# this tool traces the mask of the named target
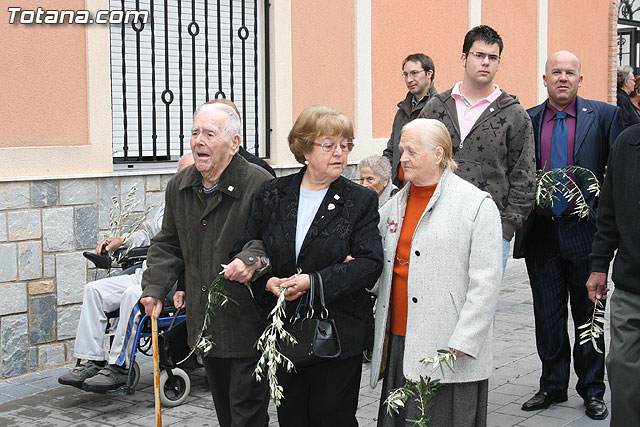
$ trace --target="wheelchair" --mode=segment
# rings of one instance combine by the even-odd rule
[[[183,311],[175,308],[172,299],[177,287],[177,282],[164,302],[161,314],[157,320],[158,325],[160,373],[160,395],[163,406],[168,407],[178,406],[184,402],[190,393],[191,382],[186,370],[192,370],[200,366],[193,354],[186,360],[182,360],[190,353],[186,338],[186,316]],[[142,316],[131,336],[134,340],[132,345],[126,383],[115,390],[106,391],[105,394],[118,396],[135,394],[135,389],[140,379],[140,368],[136,358],[138,352],[148,356],[152,356],[152,345],[151,318],[144,313],[144,308],[139,304]],[[141,267],[143,262],[146,258],[148,247],[140,247],[131,249],[119,249],[113,255],[113,259],[119,260],[117,264],[113,262],[112,257],[104,249],[100,255],[93,252],[84,252],[83,255],[94,264],[96,268],[109,270],[116,267],[122,270],[117,275],[128,274],[134,274],[136,269]],[[119,309],[105,314],[108,320],[105,333],[112,329],[115,321],[119,318]],[[113,343],[113,336],[110,336],[110,342]]]

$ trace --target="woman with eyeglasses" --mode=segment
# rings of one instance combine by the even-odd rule
[[[332,107],[315,105],[306,108],[301,112],[288,136],[289,147],[297,161],[305,165],[299,172],[264,183],[255,200],[252,214],[234,249],[238,253],[246,246],[262,242],[267,254],[271,271],[261,278],[265,283],[265,295],[256,297],[270,310],[281,292],[285,292],[287,319],[292,316],[301,298],[305,298],[310,288],[309,273],[318,272],[322,278],[326,306],[336,325],[341,344],[341,356],[306,367],[296,367],[295,372],[279,372],[279,384],[283,387],[284,397],[278,409],[278,418],[280,427],[328,426],[357,427],[356,413],[362,368],[362,352],[373,344],[373,321],[371,301],[367,289],[374,285],[382,269],[382,247],[378,227],[378,202],[375,193],[341,176],[346,166],[354,134],[352,122],[348,117]]]

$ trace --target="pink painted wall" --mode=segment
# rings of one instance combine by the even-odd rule
[[[425,53],[434,60],[436,72],[434,83],[439,92],[445,90],[462,78],[463,71],[459,61],[464,35],[468,28],[468,0],[449,0],[445,2],[436,0],[418,0],[407,3],[392,2],[385,0],[372,0],[372,114],[373,138],[389,138],[394,116],[397,110],[397,103],[406,96],[407,89],[402,78],[402,62],[405,57],[414,53]]]
[[[347,115],[353,120],[355,111],[355,47],[355,0],[326,0],[322,1],[304,0],[291,1],[292,76],[293,112],[294,121],[304,107],[314,104],[323,104],[335,107]]]
[[[84,25],[18,24],[9,24],[9,13],[6,7],[0,14],[0,44],[3,58],[0,62],[0,91],[4,99],[0,106],[0,148],[15,147],[88,145],[88,123],[86,59],[86,29]],[[55,9],[85,9],[85,2],[80,0],[55,1]],[[35,1],[13,2],[26,10],[35,10],[43,3]]]
[[[609,34],[609,2],[600,0],[583,0],[577,8],[575,3],[558,0],[549,0],[548,49],[549,55],[559,50],[568,50],[576,54],[581,61],[584,79],[583,84],[578,93],[582,97],[606,102],[608,94],[607,78],[609,69],[608,56]]]
[[[529,108],[538,104],[537,99],[537,83],[539,78],[537,70],[537,57],[538,47],[537,38],[538,18],[537,1],[521,1],[483,0],[482,5],[482,23],[490,26],[498,32],[503,40],[504,48],[497,74],[494,81],[504,90],[513,95],[517,95],[524,108]]]

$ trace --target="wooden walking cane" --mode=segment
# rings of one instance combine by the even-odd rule
[[[161,403],[160,396],[160,368],[159,363],[158,340],[158,331],[157,320],[155,313],[156,306],[154,304],[153,312],[151,317],[152,331],[152,345],[153,357],[154,379],[155,412],[156,418],[156,427],[161,427],[162,425]]]

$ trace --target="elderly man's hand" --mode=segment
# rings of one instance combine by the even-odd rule
[[[95,254],[101,254],[103,247],[108,251],[114,251],[118,249],[124,243],[124,239],[119,237],[117,238],[109,238],[105,239],[100,243],[98,245],[95,250]]]
[[[256,270],[262,267],[262,263],[259,259],[255,263],[248,265],[243,262],[240,258],[236,258],[224,268],[224,278],[228,280],[235,281],[242,283],[249,282],[253,276]]]
[[[606,285],[607,275],[606,273],[598,272],[592,272],[586,284],[589,299],[594,303],[598,300],[606,299],[609,289]]]
[[[144,297],[139,300],[145,308],[145,312],[148,316],[152,316],[153,313],[157,319],[159,317],[162,310],[163,305],[162,301],[153,297]],[[155,309],[155,315],[154,313],[154,307]]]
[[[185,291],[176,291],[173,297],[174,307],[178,309],[182,309],[186,307],[186,295]]]

